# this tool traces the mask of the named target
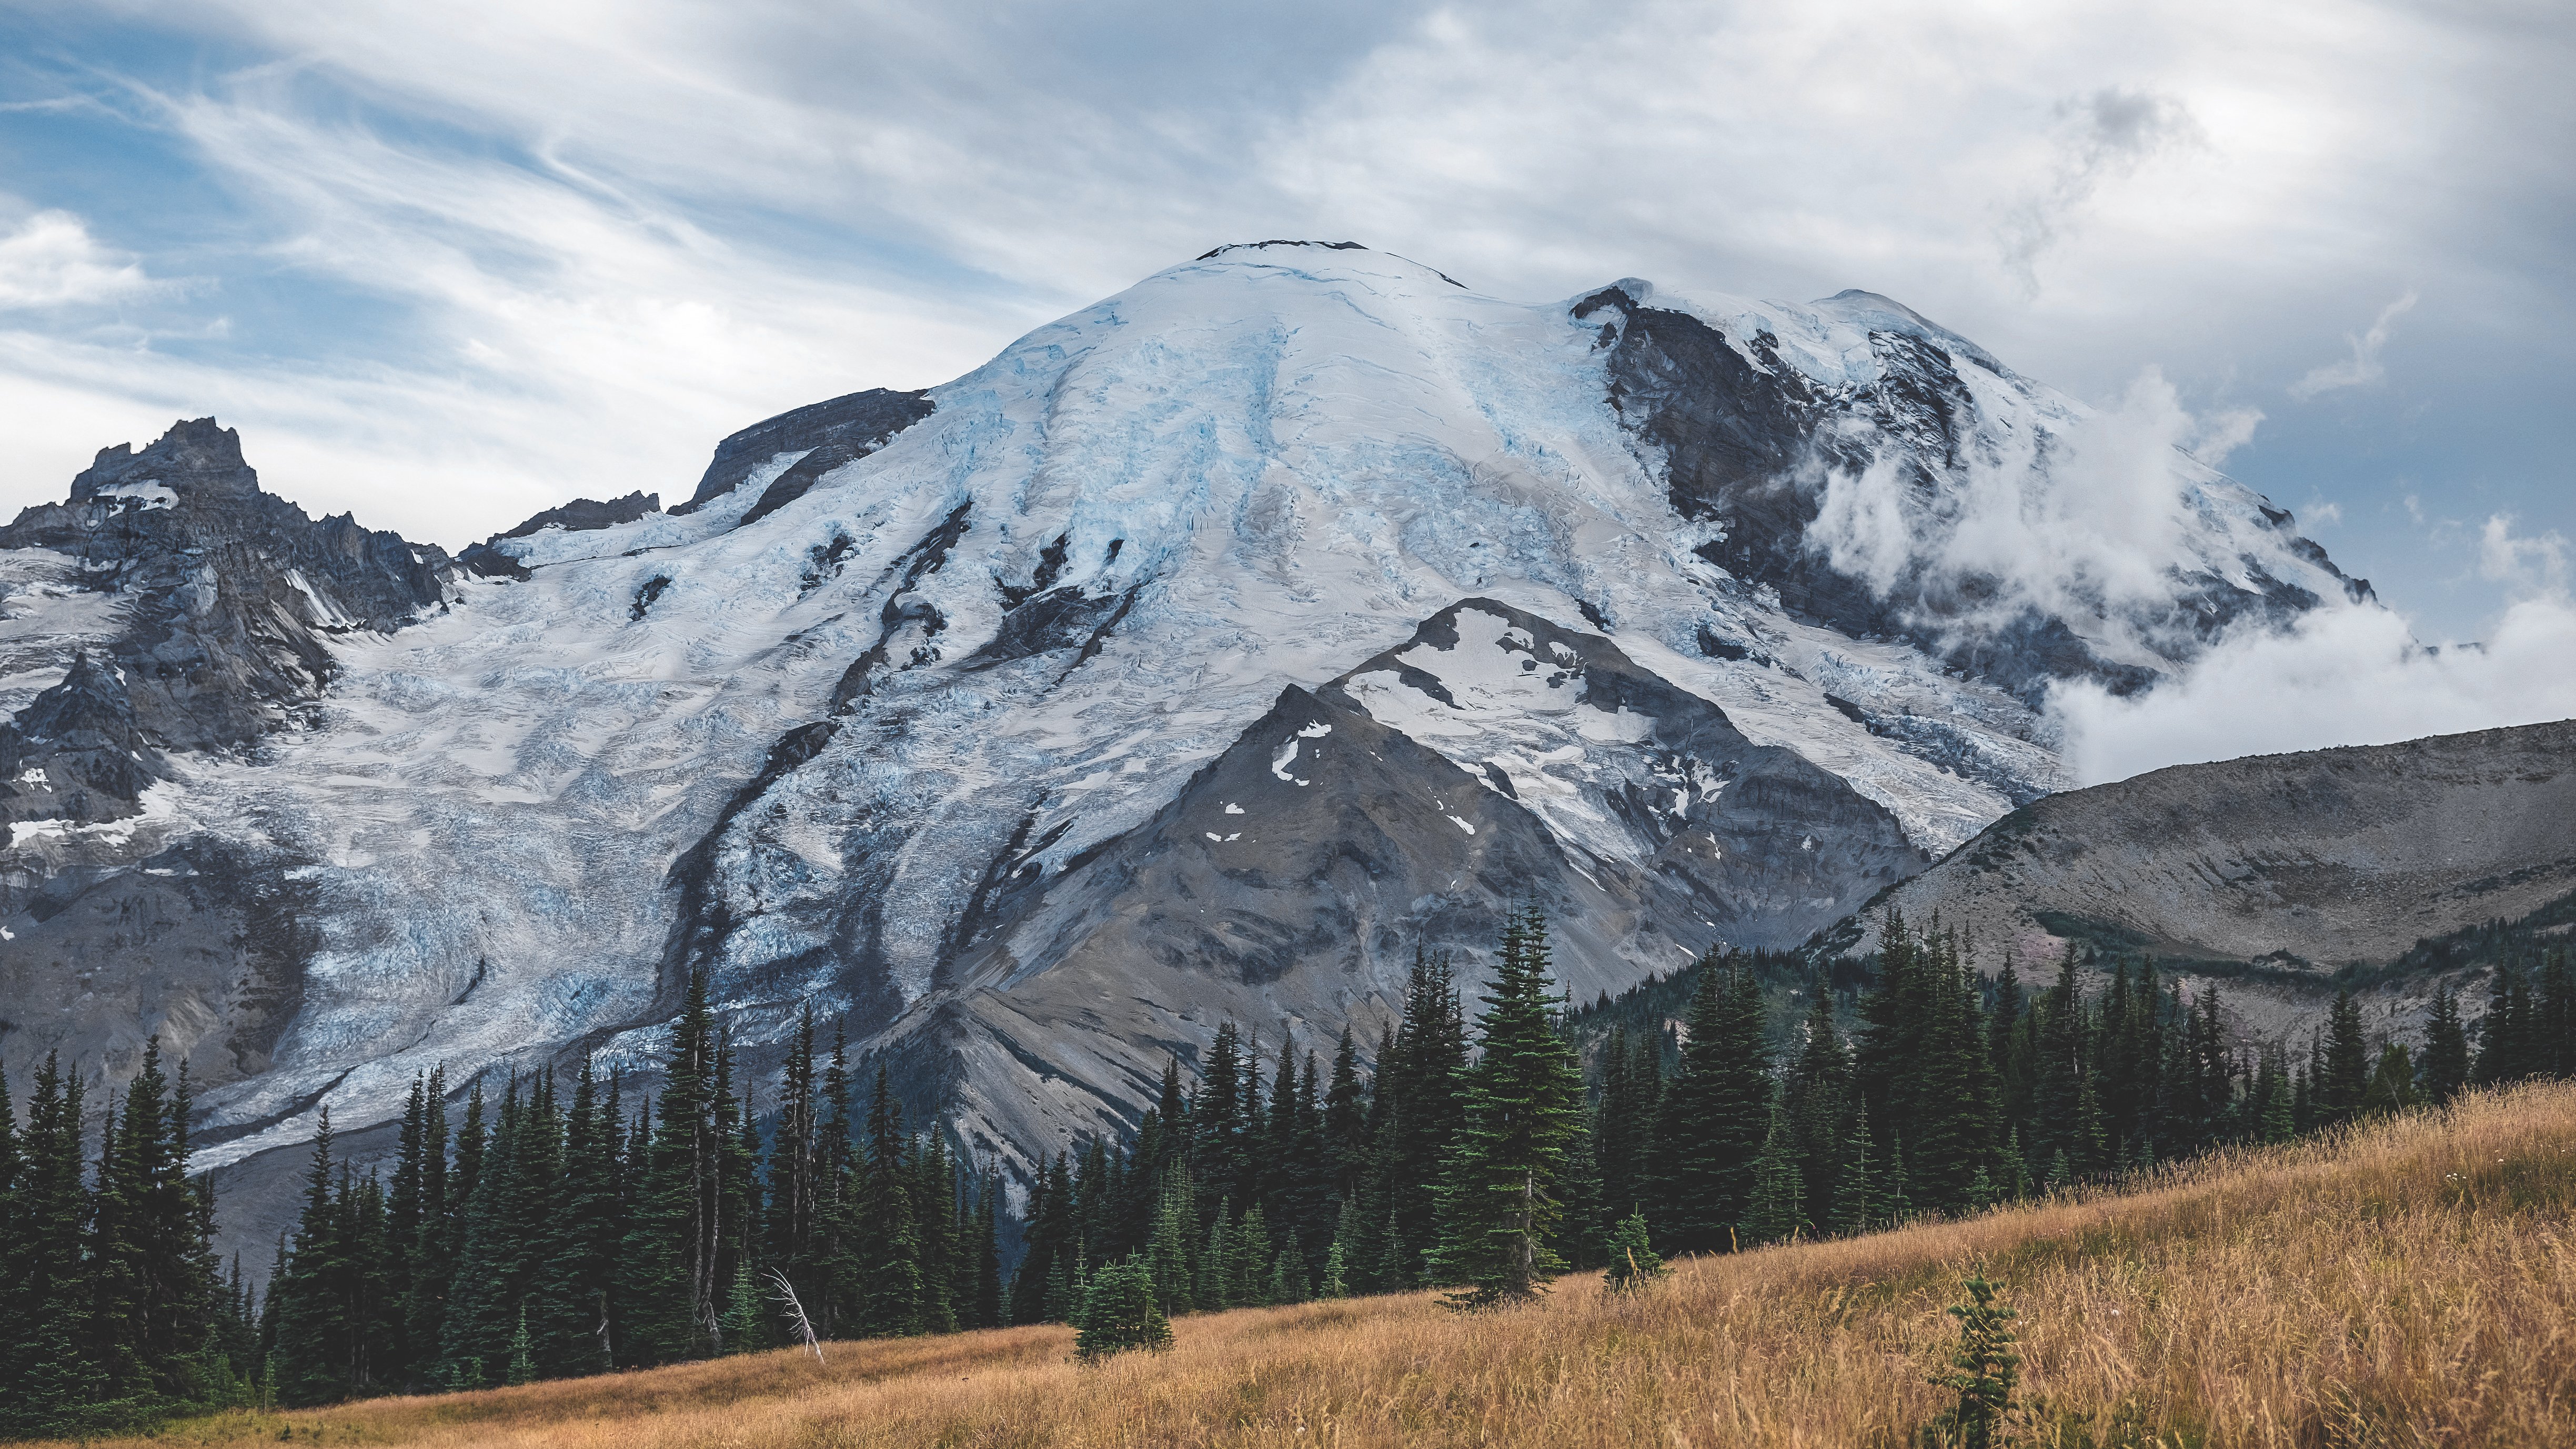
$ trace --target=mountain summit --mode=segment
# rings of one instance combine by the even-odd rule
[[[1417,949],[1480,960],[1499,904],[1534,895],[1561,915],[1559,974],[1586,997],[1685,963],[1713,944],[1791,945],[2064,780],[2042,706],[2059,680],[2146,689],[2227,626],[2366,595],[2260,498],[2155,438],[2138,440],[1890,300],[1855,291],[1804,306],[1671,296],[1634,279],[1535,307],[1482,296],[1423,265],[1345,244],[1225,247],[1031,333],[975,372],[925,392],[857,392],[729,437],[683,508],[586,504],[476,547],[467,567],[340,520],[294,524],[198,423],[84,475],[73,496],[0,532],[9,612],[41,624],[0,638],[16,759],[74,758],[39,703],[71,689],[113,728],[122,688],[152,762],[89,816],[48,812],[13,766],[0,897],[12,1015],[5,1056],[131,1054],[149,1030],[190,1059],[208,1116],[204,1163],[243,1163],[307,1139],[325,1102],[342,1130],[386,1122],[417,1072],[529,1069],[581,1052],[640,1067],[696,971],[757,1066],[811,1003],[978,1147],[1024,1156],[1133,1121],[1171,1054],[1191,1060],[1226,1017],[1317,1045],[1351,1022],[1372,1042]],[[214,733],[160,724],[167,631],[271,663],[312,641],[311,665]],[[2119,527],[2084,513],[2111,468],[2168,505]],[[222,635],[171,623],[202,596],[268,619]],[[204,950],[133,955],[138,911]],[[2036,564],[1998,519],[2076,540]]]

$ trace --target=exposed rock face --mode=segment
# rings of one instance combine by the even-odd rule
[[[909,1105],[1018,1156],[1133,1120],[1169,1054],[1191,1064],[1224,1016],[1314,1040],[1384,1019],[1418,942],[1481,972],[1500,904],[1532,892],[1560,912],[1559,974],[1580,992],[1618,988],[1720,942],[1795,943],[2064,778],[2034,698],[2045,679],[2170,663],[2086,601],[2007,624],[1943,604],[1946,576],[1845,577],[1814,546],[1817,488],[1864,459],[1941,499],[1978,469],[2046,470],[2046,450],[2000,447],[2076,427],[2085,411],[1878,298],[1688,304],[1630,282],[1571,304],[1508,304],[1365,248],[1280,242],[1220,250],[1029,335],[982,368],[927,393],[863,392],[779,416],[727,439],[688,505],[590,528],[540,527],[475,547],[471,569],[233,487],[239,450],[209,424],[125,459],[87,499],[28,512],[0,543],[0,704],[96,798],[126,715],[153,776],[117,818],[20,833],[0,855],[0,928],[39,953],[0,1053],[20,1064],[74,1038],[125,919],[203,954],[192,1020],[210,1165],[250,1204],[300,1162],[321,1104],[353,1135],[394,1115],[414,1074],[444,1062],[451,1080],[574,1059],[648,1072],[687,973],[703,970],[756,1078],[808,1003],[894,1069]],[[2197,470],[2166,604],[2224,576],[2239,614],[2343,599],[2343,585],[2240,486]],[[98,662],[40,715],[86,648]]]
[[[334,670],[324,638],[339,631],[391,629],[439,604],[448,561],[436,547],[414,547],[395,535],[365,530],[346,514],[314,521],[292,504],[260,491],[234,432],[209,418],[181,422],[140,454],[119,444],[74,480],[70,502],[29,508],[0,532],[0,549],[43,549],[74,560],[84,589],[114,595],[120,626],[107,651],[125,701],[109,707],[160,749],[239,749],[282,725],[293,708],[318,697]],[[150,770],[115,768],[77,782],[97,809],[130,808]],[[18,721],[24,752],[43,747],[42,720],[93,717],[96,706],[67,701]],[[21,820],[45,804],[0,794],[0,815]]]
[[[21,1071],[51,1048],[94,1077],[126,1071],[155,1032],[206,1088],[260,1073],[296,1012],[313,939],[309,887],[294,878],[307,857],[270,839],[227,839],[192,816],[190,783],[214,760],[252,767],[270,736],[304,721],[337,673],[331,639],[389,630],[444,607],[446,556],[337,516],[317,521],[261,489],[233,431],[201,419],[181,422],[140,453],[119,444],[74,480],[68,502],[29,508],[0,532],[0,674],[12,712],[0,729],[0,967],[0,1048]]]
[[[2219,980],[2256,1029],[2284,1029],[2332,992],[2337,968],[2388,964],[2419,942],[2487,922],[2518,920],[2576,893],[2576,721],[2165,769],[2122,782],[2054,795],[2008,815],[1930,870],[1901,885],[1831,939],[1852,951],[1874,950],[1881,911],[1892,906],[1918,922],[1937,916],[1971,935],[1991,971],[2010,947],[2024,963],[2052,961],[2067,943],[2156,957],[2170,969]],[[2423,1005],[2435,983],[2424,978],[2390,983],[2398,1024]]]
[[[753,510],[739,521],[749,523],[802,496],[823,474],[874,451],[899,431],[930,415],[934,407],[926,392],[873,389],[794,409],[735,433],[721,442],[691,499],[672,510],[678,515],[694,512],[735,488],[782,454],[800,454],[788,467],[773,474]]]
[[[1854,289],[1814,304],[1819,313],[1863,330],[1876,365],[1835,375],[1800,358],[1758,308],[1735,315],[1654,305],[1651,286],[1631,280],[1575,302],[1573,316],[1601,326],[1614,406],[1666,457],[1672,507],[1682,518],[1723,522],[1724,535],[1700,545],[1701,556],[1750,584],[1776,589],[1783,609],[1853,636],[1897,635],[2038,705],[2049,681],[2090,676],[2123,694],[2145,686],[2222,630],[2250,617],[2281,623],[2319,604],[2318,572],[2340,598],[2368,598],[2367,582],[2346,579],[2315,545],[2289,532],[2290,515],[2249,498],[2230,499],[2249,530],[2278,532],[2278,540],[2217,537],[2218,547],[2172,560],[2168,594],[2120,631],[2149,643],[2162,658],[2122,658],[2099,637],[2108,603],[2090,620],[2031,608],[1994,618],[2000,578],[1927,574],[1917,560],[1892,586],[1837,568],[1813,538],[1829,472],[1893,464],[1905,489],[1928,500],[1943,494],[1946,480],[1978,467],[2004,467],[2028,443],[2029,425],[2061,410],[1980,348],[1886,298]],[[1984,616],[1964,632],[1956,622],[1970,612]]]
[[[63,680],[0,728],[0,799],[13,800],[26,817],[86,824],[115,817],[136,802],[150,782],[166,777],[167,767],[154,743],[136,726],[133,704],[114,668],[83,651]],[[0,816],[0,847],[6,846],[14,826]]]
[[[553,526],[571,531],[595,530],[629,522],[660,510],[659,495],[639,491],[605,502],[582,499],[542,511],[499,535],[495,539],[524,537]]]

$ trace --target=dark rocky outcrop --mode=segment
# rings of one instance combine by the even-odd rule
[[[0,917],[10,936],[0,948],[0,1054],[21,1073],[49,1049],[96,1081],[131,1070],[148,1036],[160,1035],[165,1059],[184,1060],[201,1091],[265,1072],[302,1002],[307,969],[318,943],[309,886],[294,873],[296,861],[200,836],[129,860],[108,849],[73,847],[67,856],[40,859],[24,851],[0,851]]]
[[[503,539],[525,537],[550,527],[559,527],[567,531],[585,531],[602,529],[629,522],[661,510],[658,495],[639,491],[604,502],[583,498],[542,511],[487,541],[494,544]]]
[[[107,650],[14,723],[15,739],[0,750],[57,759],[74,775],[92,813],[115,814],[155,773],[150,752],[244,748],[285,721],[291,708],[317,697],[333,671],[323,636],[345,630],[391,630],[440,603],[451,564],[440,550],[359,526],[348,514],[313,520],[294,504],[261,491],[235,431],[203,418],[181,421],[140,453],[123,444],[106,450],[74,481],[68,502],[29,507],[0,532],[0,548],[46,548],[76,559],[84,586],[120,596],[122,631]],[[0,817],[35,818],[55,805],[23,794],[0,797]]]
[[[780,452],[802,452],[806,455],[772,482],[740,522],[748,524],[801,496],[828,471],[875,451],[904,429],[930,415],[934,407],[926,392],[871,389],[798,408],[745,428],[721,441],[692,498],[670,510],[675,514],[689,514],[739,486]]]
[[[167,777],[167,767],[157,747],[136,724],[134,706],[114,666],[83,652],[62,681],[38,696],[24,711],[0,725],[0,849],[10,843],[11,819],[53,819],[85,824],[116,817],[135,802],[152,781]]]
[[[1647,305],[1643,285],[1623,283],[1580,298],[1571,315],[1600,325],[1599,345],[1607,349],[1610,401],[1638,438],[1662,456],[1671,504],[1685,518],[1724,524],[1725,536],[1697,551],[1750,586],[1773,588],[1789,613],[1853,636],[1901,638],[2038,706],[2054,681],[2084,678],[2124,695],[2151,685],[2159,671],[2106,658],[2064,620],[2029,608],[2006,620],[1990,617],[2002,580],[1911,576],[1885,592],[1834,568],[1808,534],[1821,512],[1823,474],[1894,460],[1906,487],[1927,498],[1940,494],[1946,473],[1963,465],[1979,409],[1958,368],[1965,364],[2011,379],[1991,356],[1885,298],[1849,291],[1827,301],[1891,323],[1866,332],[1881,368],[1873,382],[1828,393],[1784,357],[1768,331],[1732,338],[1692,313]],[[2173,595],[2141,632],[2194,648],[2243,620],[2285,623],[2321,602],[2313,592],[2273,576],[2248,558],[2242,583],[2206,573],[2176,574]],[[2345,579],[2312,543],[2292,537],[2291,548],[2339,580],[2353,600],[2368,597],[2367,581]],[[2291,515],[2267,508],[2269,526],[2287,534]],[[1973,614],[1978,626],[1963,630],[1953,622]]]

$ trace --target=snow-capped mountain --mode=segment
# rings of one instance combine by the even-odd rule
[[[22,1071],[50,1045],[125,1062],[154,1029],[189,1055],[208,1117],[204,1163],[233,1165],[306,1140],[323,1103],[343,1130],[385,1122],[416,1072],[527,1068],[579,1051],[644,1064],[688,972],[699,968],[755,1063],[811,1002],[977,1144],[1022,1156],[1132,1118],[1171,1052],[1189,1060],[1225,1017],[1318,1044],[1352,1021],[1371,1042],[1417,947],[1481,958],[1501,902],[1534,893],[1560,916],[1559,974],[1583,996],[1681,964],[1715,942],[1797,943],[2013,808],[2065,784],[2042,707],[2056,679],[2145,687],[2227,624],[2366,595],[2253,493],[2159,444],[2143,461],[2173,498],[2144,568],[1989,566],[1977,511],[1998,496],[2038,498],[2103,449],[2086,410],[1883,297],[1853,291],[1807,306],[1669,297],[1636,280],[1543,306],[1484,297],[1427,267],[1343,243],[1225,247],[1035,332],[948,385],[818,402],[725,440],[693,499],[665,513],[641,497],[555,510],[456,559],[269,500],[211,419],[85,473],[72,498],[0,530],[0,739],[6,1060]]]

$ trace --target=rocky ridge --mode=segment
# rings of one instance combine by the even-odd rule
[[[2056,794],[2013,812],[1822,939],[1828,949],[1862,955],[1875,949],[1885,910],[1957,928],[1981,945],[1980,963],[1995,971],[2008,951],[2026,965],[2053,961],[2070,943],[2088,955],[2155,956],[2167,971],[2217,984],[2245,1030],[2261,1036],[2298,1026],[2341,984],[2376,987],[2375,1020],[2403,1027],[2417,1022],[2445,973],[2429,971],[2384,979],[2379,971],[2426,943],[2493,922],[2520,922],[2576,900],[2576,720],[2358,747],[2172,767],[2111,784]]]

